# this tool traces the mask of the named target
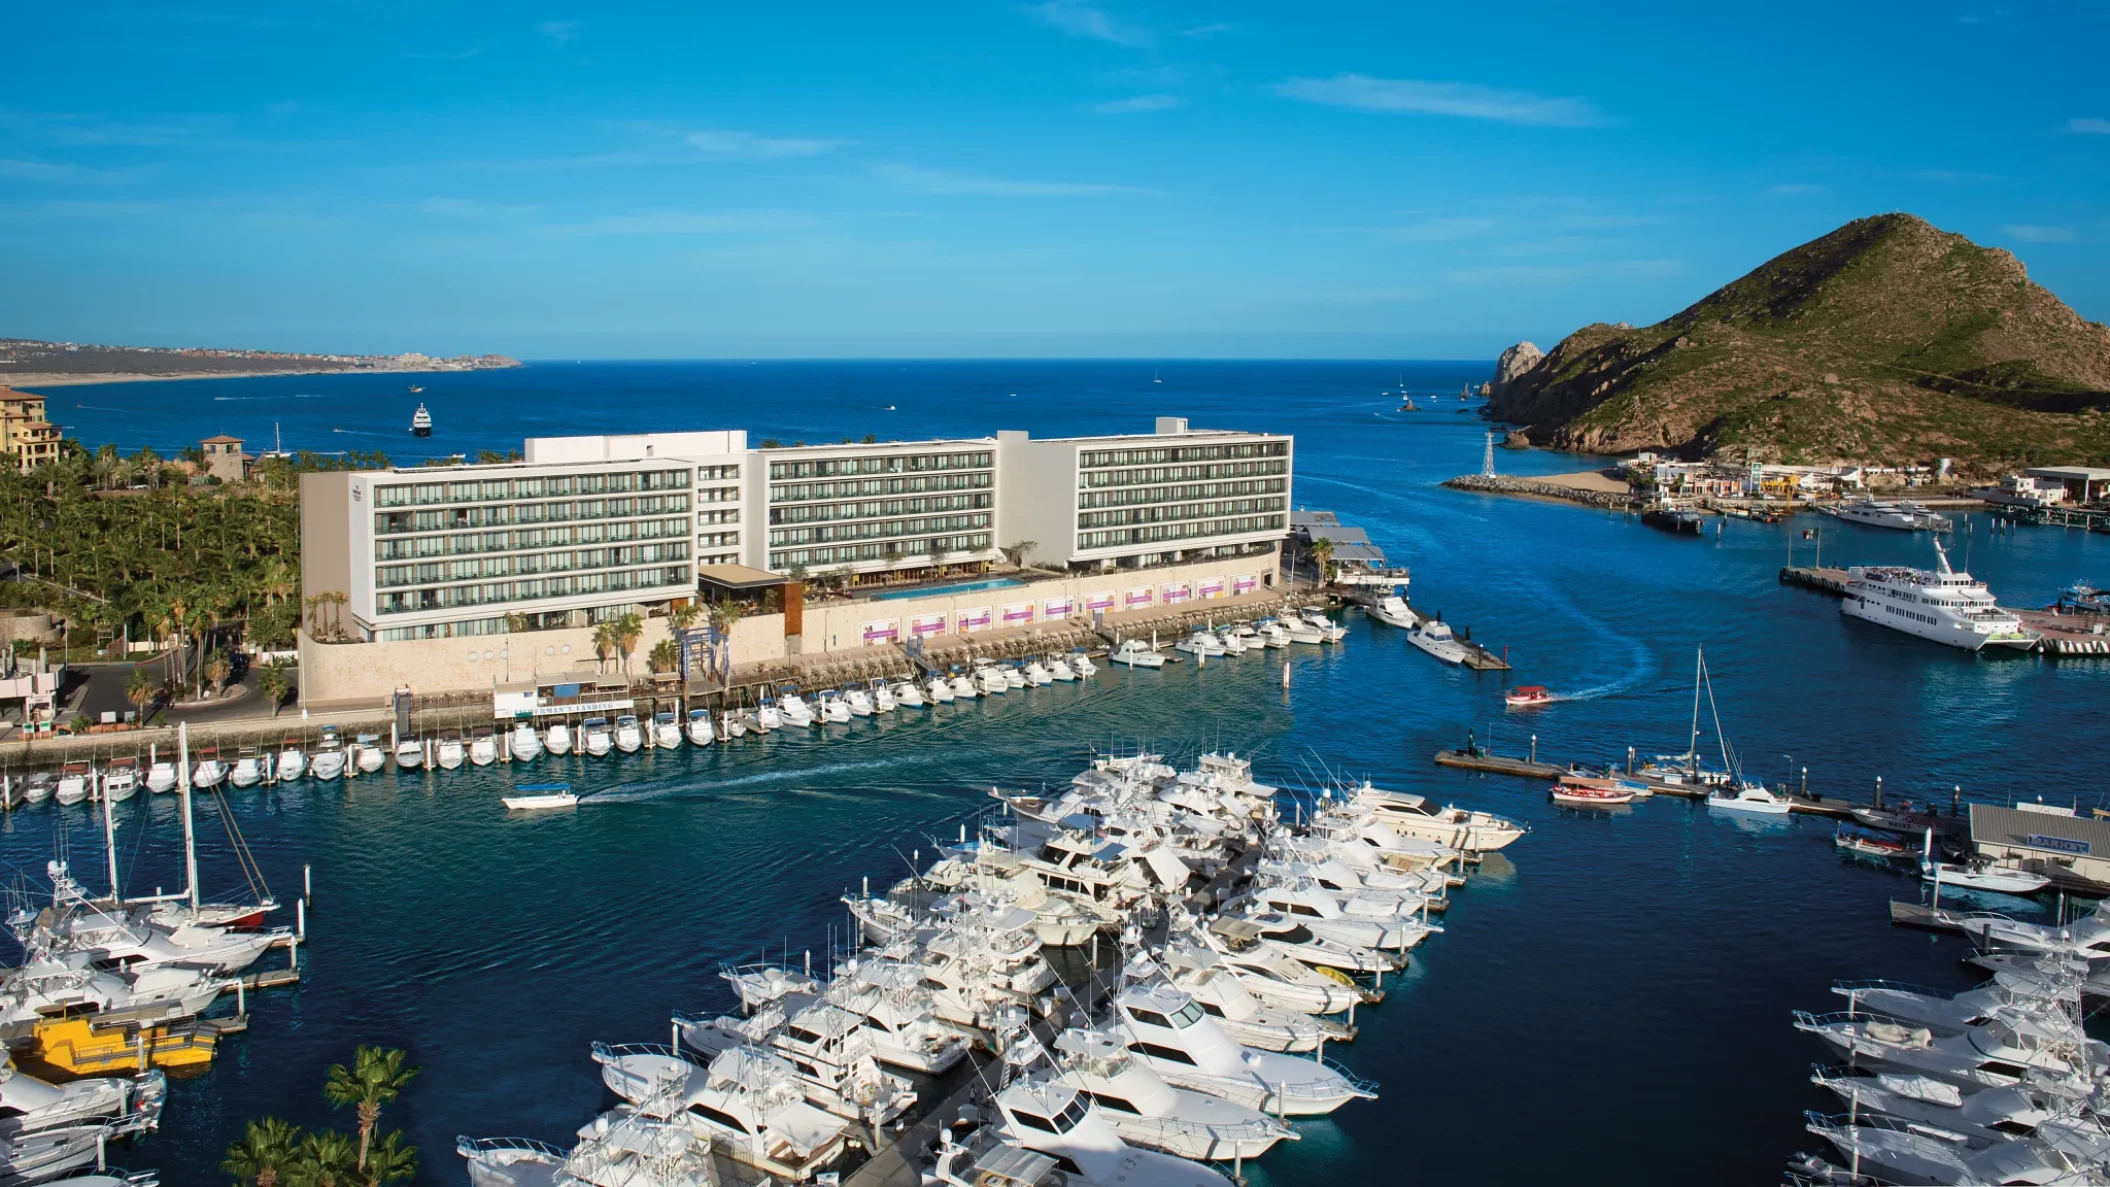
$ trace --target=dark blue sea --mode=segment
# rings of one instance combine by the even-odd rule
[[[1535,831],[1482,868],[1355,1043],[1331,1053],[1382,1084],[1381,1100],[1347,1107],[1247,1171],[1263,1183],[1773,1183],[1790,1151],[1818,1148],[1800,1114],[1831,1102],[1806,1081],[1820,1048],[1788,1028],[1790,1009],[1831,1010],[1834,977],[1890,977],[1963,989],[1960,941],[1890,928],[1885,901],[1917,893],[1906,879],[1838,859],[1825,822],[1728,820],[1668,798],[1605,813],[1554,810],[1534,783],[1439,770],[1430,755],[1474,732],[1504,750],[1586,760],[1681,750],[1692,718],[1694,648],[1705,646],[1726,731],[1752,774],[1778,781],[1807,766],[1812,790],[1861,796],[1880,775],[1889,793],[2095,804],[2103,797],[2110,662],[1967,655],[1841,618],[1834,600],[1777,584],[1779,566],[1812,555],[1800,529],[1823,524],[1827,562],[1932,562],[1925,539],[1808,519],[1679,539],[1579,506],[1459,494],[1436,484],[1480,466],[1484,426],[1449,394],[1489,376],[1485,363],[992,363],[547,364],[469,375],[301,377],[52,388],[52,418],[81,440],[169,450],[220,432],[286,448],[383,450],[396,458],[518,448],[523,435],[747,427],[753,440],[1147,431],[1155,415],[1296,434],[1296,503],[1340,512],[1413,570],[1412,600],[1510,655],[1515,681],[1548,684],[1564,699],[1538,712],[1504,712],[1501,677],[1440,667],[1391,630],[1355,616],[1344,647],[1295,649],[1286,693],[1274,658],[1171,667],[863,723],[828,739],[780,736],[719,749],[540,764],[531,775],[473,770],[234,794],[233,810],[278,893],[292,896],[304,862],[316,871],[307,983],[253,999],[254,1024],[205,1075],[178,1082],[160,1135],[122,1156],[178,1187],[226,1181],[216,1164],[245,1119],[269,1113],[324,1124],[323,1070],[361,1042],[406,1046],[424,1073],[383,1121],[408,1129],[430,1183],[462,1183],[455,1134],[565,1138],[603,1105],[589,1041],[665,1041],[671,1012],[726,1006],[719,963],[826,947],[846,888],[903,876],[906,858],[986,804],[989,785],[1065,781],[1097,745],[1146,743],[1184,757],[1213,746],[1255,755],[1264,777],[1298,784],[1319,768],[1526,818]],[[2041,527],[1997,536],[1982,516],[1955,537],[1956,554],[2009,605],[2042,605],[2073,580],[2110,578],[2110,538]],[[80,866],[100,868],[90,816],[46,805],[0,821],[0,860],[34,877],[64,838]],[[130,803],[119,843],[134,888],[178,883],[173,803]],[[555,775],[602,794],[571,815],[508,819],[495,801],[509,779]],[[240,890],[218,820],[205,819],[209,890]],[[1501,451],[1511,473],[1580,470],[1591,458]],[[404,431],[421,399],[439,424],[425,444]],[[1395,413],[1403,380],[1423,410]]]

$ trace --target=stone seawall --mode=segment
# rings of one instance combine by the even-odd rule
[[[1501,476],[1463,475],[1446,481],[1441,485],[1454,489],[1484,493],[1540,496],[1575,502],[1594,507],[1623,510],[1633,504],[1630,494],[1587,490],[1547,482]]]

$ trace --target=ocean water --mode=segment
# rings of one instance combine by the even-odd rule
[[[516,447],[524,434],[730,427],[785,440],[1147,430],[1154,415],[1297,434],[1297,504],[1337,510],[1414,571],[1411,599],[1511,657],[1516,682],[1547,684],[1562,698],[1540,711],[1505,711],[1501,676],[1444,668],[1356,613],[1345,646],[1291,651],[1292,688],[1279,688],[1281,653],[1135,673],[721,748],[231,793],[231,809],[281,897],[315,868],[306,983],[253,998],[253,1025],[206,1074],[177,1082],[161,1134],[121,1157],[177,1187],[224,1182],[216,1163],[244,1119],[270,1113],[326,1124],[321,1078],[359,1042],[406,1046],[424,1073],[384,1123],[403,1126],[426,1160],[420,1182],[462,1183],[454,1135],[522,1134],[561,1140],[604,1104],[589,1041],[665,1041],[671,1012],[726,1007],[720,962],[825,951],[861,878],[890,882],[988,802],[987,788],[1064,781],[1097,746],[1149,744],[1183,757],[1213,746],[1253,755],[1265,779],[1299,785],[1327,771],[1523,817],[1534,831],[1482,867],[1353,1044],[1328,1051],[1382,1085],[1380,1098],[1298,1126],[1302,1137],[1247,1169],[1257,1184],[1771,1182],[1790,1151],[1818,1148],[1800,1113],[1832,1104],[1806,1077],[1825,1052],[1787,1026],[1790,1009],[1831,1010],[1833,978],[1889,977],[1963,989],[1960,941],[1890,928],[1884,902],[1916,893],[1905,878],[1839,860],[1824,822],[1734,820],[1676,800],[1597,812],[1554,809],[1534,783],[1437,769],[1429,756],[1472,731],[1504,750],[1588,760],[1680,750],[1691,722],[1694,648],[1706,647],[1724,727],[1752,773],[1777,781],[1807,766],[1813,790],[1862,795],[1879,775],[1890,794],[2099,803],[2110,662],[1965,655],[1840,617],[1833,599],[1776,584],[1805,527],[1824,526],[1827,561],[1931,562],[1925,539],[1811,519],[1676,538],[1583,507],[1447,492],[1437,482],[1480,466],[1484,426],[1446,395],[1487,375],[1486,364],[1173,363],[543,364],[512,372],[424,377],[308,377],[53,389],[52,414],[83,440],[165,448],[223,431],[297,448],[381,448],[397,458]],[[2046,528],[1996,536],[1982,517],[1955,537],[1956,555],[2010,604],[2043,604],[2064,584],[2107,576],[2110,538]],[[86,811],[45,806],[0,819],[0,862],[32,879],[61,847],[98,883],[100,833]],[[121,807],[120,864],[134,889],[178,882],[173,804],[160,798]],[[594,794],[572,814],[509,819],[495,802],[509,782],[554,777]],[[201,820],[209,891],[240,891],[215,806]],[[1501,451],[1508,473],[1572,471],[1589,459]],[[440,427],[419,451],[403,428],[421,399]],[[1394,413],[1403,379],[1424,410]]]

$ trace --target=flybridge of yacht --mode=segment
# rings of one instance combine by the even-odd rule
[[[721,973],[739,995],[739,1014],[673,1015],[675,1045],[594,1045],[604,1084],[626,1103],[609,1117],[661,1117],[724,1156],[791,1182],[854,1169],[871,1128],[911,1122],[918,1094],[894,1070],[942,1076],[975,1045],[1001,1056],[995,1114],[942,1132],[935,1181],[965,1187],[1020,1181],[993,1175],[1060,1166],[1071,1187],[1228,1187],[1229,1179],[1196,1160],[1241,1161],[1295,1136],[1282,1118],[1323,1115],[1377,1092],[1323,1054],[1324,1043],[1353,1040],[1353,1020],[1333,1017],[1382,1000],[1384,974],[1405,967],[1409,950],[1443,930],[1431,921],[1474,858],[1523,836],[1515,821],[1364,785],[1328,791],[1286,815],[1276,787],[1257,781],[1249,759],[1212,753],[1183,771],[1152,754],[1100,758],[1064,787],[1032,793],[991,789],[1001,806],[892,888],[844,895],[854,924],[843,950],[802,966],[744,965]],[[475,1183],[496,1183],[511,1159],[556,1157],[515,1143],[462,1141]],[[1065,983],[1049,950],[1093,946],[1118,936],[1118,975],[1075,958],[1058,963],[1077,972]],[[1024,1027],[1037,1017],[1052,1027],[1052,1043]]]

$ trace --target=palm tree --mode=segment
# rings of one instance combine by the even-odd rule
[[[154,678],[143,668],[135,667],[127,678],[125,689],[126,699],[138,709],[141,725],[145,723],[147,707],[152,703],[158,694],[158,685]]]
[[[413,1178],[417,1174],[416,1147],[401,1145],[401,1131],[390,1131],[373,1145],[363,1169],[365,1187],[384,1187],[389,1183]]]
[[[1001,548],[1002,552],[1014,567],[1023,568],[1025,564],[1025,560],[1038,546],[1038,542],[1031,540],[1022,540]]]
[[[257,683],[258,691],[268,699],[274,719],[278,714],[281,704],[289,688],[289,681],[283,668],[275,663],[265,665],[259,674]]]
[[[595,625],[592,636],[592,644],[596,652],[597,664],[597,672],[601,670],[600,666],[616,653],[618,642],[616,626],[613,620],[605,620]]]
[[[322,1131],[306,1135],[294,1153],[291,1165],[285,1176],[287,1187],[353,1187],[358,1170],[355,1145],[352,1139],[335,1131]]]
[[[214,685],[223,685],[231,673],[233,667],[224,652],[216,652],[203,668],[206,681]]]
[[[671,606],[668,612],[669,625],[677,634],[684,633],[693,628],[697,619],[701,616],[701,609],[693,599],[678,605]]]
[[[276,1187],[281,1172],[289,1168],[294,1156],[294,1146],[301,1130],[292,1123],[272,1118],[247,1123],[244,1138],[228,1149],[222,1168],[245,1184],[254,1184],[258,1187]]]
[[[383,1105],[393,1102],[420,1069],[404,1066],[405,1051],[360,1045],[356,1050],[352,1066],[333,1065],[328,1071],[323,1095],[333,1107],[356,1106],[359,1138],[358,1171],[366,1172],[372,1137]],[[393,1150],[393,1141],[387,1144]]]
[[[629,675],[629,657],[634,652],[643,633],[643,622],[639,615],[634,612],[627,612],[615,620],[617,641],[622,657],[623,674]]]
[[[1310,550],[1322,582],[1329,582],[1334,578],[1333,543],[1330,538],[1320,537],[1312,543]]]
[[[665,639],[656,644],[649,654],[648,663],[653,673],[658,674],[677,670],[680,662],[680,649],[672,639]]]

